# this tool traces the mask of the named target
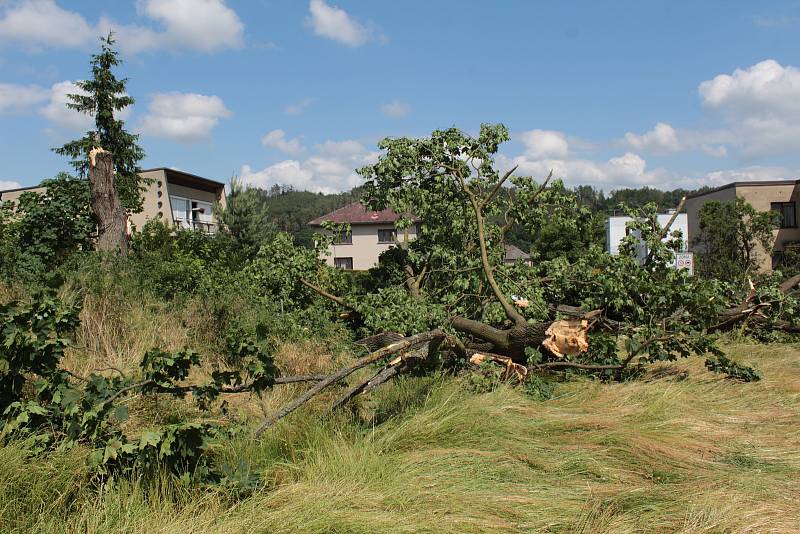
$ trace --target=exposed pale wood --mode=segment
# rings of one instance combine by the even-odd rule
[[[114,167],[112,154],[101,149],[96,148],[90,152],[89,181],[92,200],[92,208],[98,225],[97,249],[103,251],[115,251],[123,255],[127,255],[127,218],[119,200],[114,181]]]

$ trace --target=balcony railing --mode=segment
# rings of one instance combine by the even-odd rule
[[[175,225],[183,229],[188,229],[205,232],[206,233],[212,234],[217,232],[217,224],[212,222],[202,221],[197,220],[175,219]]]

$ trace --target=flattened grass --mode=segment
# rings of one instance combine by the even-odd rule
[[[262,476],[263,487],[241,499],[220,490],[200,490],[166,479],[155,485],[122,480],[99,493],[82,487],[82,457],[55,456],[48,461],[25,459],[21,448],[8,447],[0,452],[0,530],[10,532],[365,532],[796,532],[800,519],[800,349],[797,345],[738,345],[727,347],[731,357],[759,368],[763,381],[743,385],[705,371],[701,358],[660,366],[640,380],[618,384],[578,378],[558,385],[553,399],[539,402],[508,386],[480,395],[464,392],[452,378],[407,378],[379,392],[349,413],[325,419],[322,405],[293,414],[258,443],[241,437],[215,452],[224,461],[243,464]]]

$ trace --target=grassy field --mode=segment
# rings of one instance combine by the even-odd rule
[[[0,448],[0,531],[5,532],[179,533],[232,532],[798,532],[800,514],[800,346],[738,344],[727,347],[732,357],[760,368],[764,378],[758,383],[735,383],[704,371],[700,357],[655,368],[641,380],[613,385],[581,379],[557,385],[553,400],[536,400],[505,385],[483,395],[467,393],[457,378],[406,378],[358,405],[354,412],[331,419],[321,417],[323,404],[287,418],[260,442],[241,437],[213,453],[260,473],[265,485],[244,497],[223,489],[195,489],[165,477],[156,484],[122,480],[98,492],[88,486],[82,451],[73,451],[43,459],[27,459],[22,445]],[[284,350],[283,364],[301,368],[310,348]],[[284,391],[266,399],[259,410],[270,411],[293,393]],[[232,405],[240,411],[251,409],[255,401],[243,397]]]

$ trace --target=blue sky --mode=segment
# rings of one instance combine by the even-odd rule
[[[68,168],[66,160],[48,151],[86,130],[86,120],[64,109],[64,95],[73,90],[71,83],[86,76],[97,35],[115,29],[125,63],[118,72],[130,79],[128,90],[138,103],[124,114],[129,129],[139,133],[147,155],[142,167],[170,166],[226,182],[234,173],[249,183],[264,187],[277,183],[319,191],[343,190],[359,184],[353,169],[377,158],[376,142],[384,136],[424,136],[434,129],[455,126],[474,133],[482,122],[502,122],[509,127],[513,140],[503,147],[499,166],[519,165],[519,172],[541,176],[551,168],[571,185],[588,184],[605,190],[642,185],[663,188],[715,185],[734,180],[798,178],[800,155],[800,2],[672,1],[497,1],[493,2],[309,0],[119,0],[114,2],[35,0],[0,0],[0,188],[31,185]]]

